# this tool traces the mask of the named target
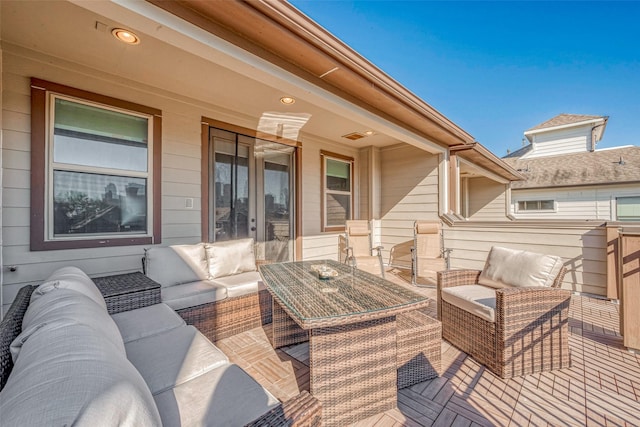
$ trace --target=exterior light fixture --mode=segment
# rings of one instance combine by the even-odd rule
[[[283,104],[287,105],[291,105],[295,103],[296,101],[293,97],[285,96],[280,98],[280,102]]]
[[[132,32],[128,30],[120,28],[114,28],[111,32],[114,37],[119,40],[127,44],[136,45],[140,43],[140,40],[138,36]]]

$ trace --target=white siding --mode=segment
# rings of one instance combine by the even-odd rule
[[[310,236],[305,236],[303,239],[303,259],[308,260],[327,259],[338,260],[338,233],[327,233],[322,235]]]
[[[506,220],[506,213],[507,209],[506,202],[506,189],[505,185],[481,176],[480,178],[471,178],[467,180],[468,196],[468,218],[472,220]]]
[[[511,210],[516,218],[525,219],[540,218],[557,219],[574,219],[616,221],[616,197],[640,196],[640,187],[636,184],[626,184],[624,185],[614,185],[578,187],[555,189],[512,190],[512,197]],[[517,202],[525,200],[556,200],[556,212],[517,212]]]
[[[80,67],[27,51],[10,52],[5,49],[3,53],[2,83],[3,87],[2,122],[3,144],[2,149],[3,181],[2,208],[4,212],[2,232],[4,265],[18,266],[15,272],[5,271],[2,279],[3,309],[8,307],[20,287],[26,284],[38,283],[54,270],[65,265],[76,265],[92,276],[115,274],[140,270],[144,246],[30,252],[30,237],[30,77],[32,76],[161,109],[163,117],[162,176],[162,244],[187,243],[200,241],[201,190],[200,185],[200,124],[202,115],[229,120],[235,116],[231,113],[216,107],[206,108],[200,103],[177,101],[180,97],[132,84],[120,78],[95,72],[87,73]],[[185,208],[185,198],[193,198],[194,205],[192,209]],[[234,122],[250,127],[245,118],[237,117]]]
[[[546,132],[534,135],[534,150],[521,158],[532,158],[544,156],[559,155],[568,153],[585,152],[591,150],[591,125],[573,128],[554,131]]]
[[[563,288],[575,291],[606,296],[607,271],[606,264],[607,249],[606,230],[600,224],[574,223],[559,224],[550,222],[516,221],[515,222],[475,223],[471,222],[444,229],[445,247],[452,249],[451,258],[451,268],[461,268],[482,269],[488,252],[493,245],[538,252],[562,257],[568,270],[563,283]]]
[[[383,255],[386,263],[390,250],[393,245],[409,240],[413,238],[413,224],[415,220],[438,220],[438,156],[420,150],[411,146],[398,146],[387,149],[383,149],[381,153],[381,181],[382,185],[380,229],[381,243],[384,247]]]

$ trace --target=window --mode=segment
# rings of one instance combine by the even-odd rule
[[[62,249],[160,243],[159,200],[160,140],[161,118],[158,110],[32,78],[32,203],[31,250]]]
[[[555,211],[555,200],[529,200],[527,201],[518,201],[518,212],[535,211]]]
[[[322,222],[324,231],[337,231],[344,230],[345,221],[352,218],[353,188],[353,159],[331,153],[321,152],[322,156],[323,175],[322,196]]]
[[[617,206],[617,221],[640,221],[640,196],[636,196],[634,197],[620,197],[616,198]]]

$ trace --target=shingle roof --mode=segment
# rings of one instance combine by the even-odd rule
[[[525,176],[526,180],[511,183],[513,189],[556,187],[582,185],[640,182],[640,147],[635,146],[601,150],[527,159],[512,157],[503,158],[504,161]]]
[[[562,113],[550,119],[527,130],[526,132],[547,128],[565,125],[590,120],[602,118],[606,118],[606,116],[586,115],[582,115]]]

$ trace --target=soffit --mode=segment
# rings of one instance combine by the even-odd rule
[[[471,143],[474,138],[403,87],[286,2],[188,1],[167,2],[158,0],[147,0],[151,3],[297,75],[308,81],[384,118],[422,135],[434,142],[448,146]]]

